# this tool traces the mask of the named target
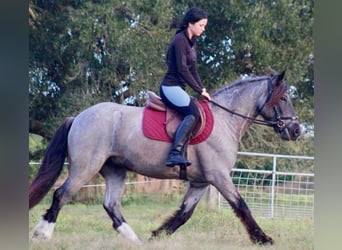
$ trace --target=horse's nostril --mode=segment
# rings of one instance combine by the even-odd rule
[[[293,134],[296,138],[297,137],[301,134],[301,130],[299,124],[296,124],[294,125]]]
[[[300,134],[300,130],[299,129],[295,129],[294,133],[295,133],[296,136],[299,136]]]

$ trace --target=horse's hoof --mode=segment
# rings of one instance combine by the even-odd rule
[[[34,229],[32,235],[32,240],[35,241],[45,240],[49,240],[53,237],[52,236],[54,229],[55,223],[50,223],[43,219],[41,219]]]
[[[259,242],[259,244],[264,245],[273,245],[274,244],[274,240],[270,237],[269,236],[265,236],[264,239],[263,238],[261,242]]]
[[[36,242],[49,240],[52,238],[50,237],[49,237],[43,234],[39,234],[35,232],[33,233],[31,238],[33,242]]]
[[[252,237],[251,239],[253,243],[260,245],[272,245],[274,244],[274,240],[270,237],[266,235],[261,236],[263,237],[257,238]]]

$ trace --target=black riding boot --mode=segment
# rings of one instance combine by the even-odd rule
[[[177,129],[172,146],[167,159],[166,164],[168,167],[172,167],[175,165],[180,165],[182,164],[187,166],[191,165],[191,161],[190,163],[182,154],[182,150],[196,124],[196,120],[194,116],[192,115],[187,115],[183,120]]]

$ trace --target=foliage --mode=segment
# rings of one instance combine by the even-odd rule
[[[286,69],[288,81],[295,108],[303,125],[309,128],[313,125],[314,110],[313,103],[314,88],[313,69],[313,0],[301,1],[286,0],[276,1],[221,1],[187,0],[143,1],[95,0],[63,0],[56,2],[37,0],[29,0],[29,11],[29,87],[30,103],[29,107],[30,133],[38,134],[49,140],[59,124],[68,116],[74,116],[89,106],[102,101],[110,101],[129,105],[142,106],[145,102],[144,91],[148,90],[158,91],[159,84],[166,70],[165,56],[169,42],[176,30],[170,28],[171,21],[179,18],[188,7],[196,5],[205,9],[209,16],[209,23],[205,35],[198,39],[199,69],[201,77],[208,90],[212,91],[242,76],[264,74],[264,68],[269,66],[279,71]],[[284,143],[267,129],[253,125],[242,140],[241,149],[248,151],[306,154],[313,152],[313,144],[310,138],[305,137],[298,143]],[[40,151],[37,156],[42,156]]]
[[[46,149],[47,145],[46,140],[40,136],[35,134],[30,134],[29,137],[29,146],[30,144],[29,153],[29,157],[30,161],[40,161],[40,157],[36,158],[36,155],[43,155]]]

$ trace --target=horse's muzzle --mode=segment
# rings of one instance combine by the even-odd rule
[[[299,124],[296,120],[296,122],[290,122],[287,124],[281,127],[278,127],[278,126],[274,129],[278,130],[278,132],[283,140],[295,140],[299,137],[301,133],[301,129]]]

